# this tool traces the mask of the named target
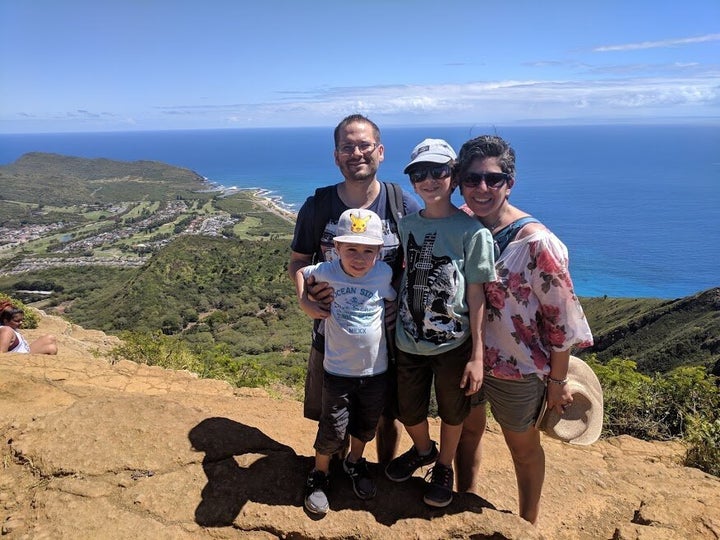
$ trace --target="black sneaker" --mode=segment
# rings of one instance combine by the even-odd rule
[[[428,485],[423,499],[426,504],[436,507],[445,507],[451,503],[453,496],[453,491],[454,473],[452,467],[448,467],[437,462],[428,474],[432,476]]]
[[[375,496],[376,492],[376,486],[374,481],[369,472],[366,460],[362,457],[356,463],[350,463],[346,458],[343,462],[344,471],[348,474],[352,481],[353,489],[356,495],[361,499],[369,499]]]
[[[325,515],[329,509],[329,503],[327,497],[327,493],[329,486],[329,480],[327,475],[323,471],[313,470],[308,476],[305,488],[305,494],[304,505],[307,510],[314,514]]]
[[[390,462],[385,469],[386,476],[391,480],[397,482],[401,482],[409,479],[418,468],[435,462],[439,454],[435,440],[431,442],[431,450],[429,454],[425,456],[420,456],[414,445],[406,452]]]

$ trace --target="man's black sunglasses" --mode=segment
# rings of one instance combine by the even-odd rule
[[[483,179],[488,189],[498,189],[512,177],[509,174],[500,172],[484,172],[482,173],[469,173],[461,179],[461,185],[474,188],[479,186]]]

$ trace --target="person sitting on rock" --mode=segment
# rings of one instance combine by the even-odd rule
[[[23,310],[18,308],[8,301],[0,302],[0,353],[12,352],[16,353],[47,354],[53,355],[57,354],[58,349],[55,335],[45,335],[29,343],[18,331],[24,319],[24,314]]]

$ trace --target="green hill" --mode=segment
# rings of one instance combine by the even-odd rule
[[[160,330],[194,343],[227,343],[234,354],[242,355],[290,351],[307,351],[310,323],[297,306],[293,287],[285,273],[290,246],[287,239],[246,240],[182,235],[162,249],[144,266],[138,269],[80,268],[55,269],[0,278],[0,290],[11,294],[16,285],[24,288],[30,279],[54,285],[60,292],[46,306],[57,304],[69,319],[83,326],[116,333],[125,330]],[[601,363],[616,357],[632,359],[643,373],[666,372],[679,365],[704,365],[717,374],[720,366],[720,288],[716,288],[677,300],[593,298],[581,298],[595,338],[595,346],[579,354],[595,353]]]
[[[145,200],[162,201],[176,198],[209,187],[203,177],[190,170],[150,161],[123,162],[104,159],[90,159],[35,152],[23,155],[12,164],[0,166],[0,183],[3,187],[3,200],[39,204],[51,204],[55,206],[68,206],[77,204],[108,203]]]
[[[687,297],[673,300],[638,299],[586,298],[581,300],[594,334],[595,346],[588,351],[595,352],[601,361],[616,357],[629,358],[637,362],[639,370],[646,373],[666,372],[680,365],[704,365],[710,367],[715,374],[720,375],[720,286]]]
[[[122,274],[67,303],[64,316],[87,328],[97,328],[108,332],[161,330],[165,333],[178,335],[189,341],[209,344],[226,343],[236,355],[307,349],[309,322],[298,308],[293,287],[286,275],[288,240],[251,241],[197,236],[180,236],[163,249],[142,268]]]

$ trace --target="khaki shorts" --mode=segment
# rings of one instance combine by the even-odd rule
[[[533,374],[525,376],[521,379],[501,379],[491,376],[486,373],[480,391],[473,395],[471,400],[472,406],[483,405],[489,401],[492,415],[502,428],[515,432],[524,432],[533,426],[538,415],[545,396],[545,382]]]

